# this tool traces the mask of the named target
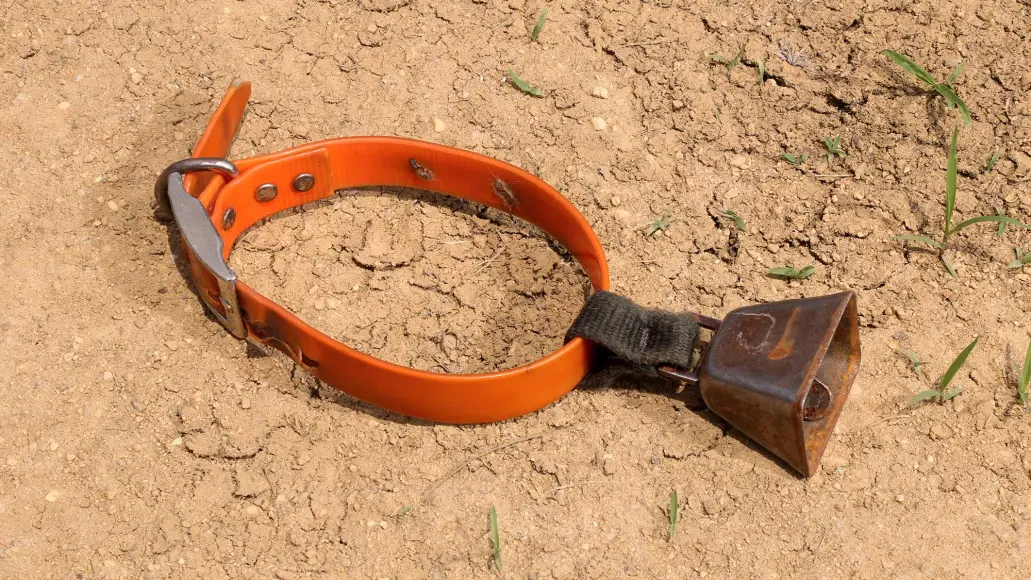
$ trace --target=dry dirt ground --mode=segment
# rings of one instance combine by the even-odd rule
[[[831,578],[1026,578],[1031,576],[1031,415],[1016,402],[1013,368],[1029,342],[1029,272],[1005,269],[1017,246],[1031,247],[1029,232],[977,225],[957,236],[949,253],[960,278],[949,277],[934,255],[890,239],[895,234],[941,231],[947,138],[960,119],[878,53],[887,46],[908,53],[941,79],[962,61],[958,90],[973,110],[973,127],[960,130],[959,217],[1004,211],[1031,223],[1031,5],[1027,1],[759,0],[554,1],[538,43],[527,38],[542,4],[525,0],[154,0],[6,0],[0,10],[0,572],[3,578]],[[854,289],[859,295],[864,364],[819,474],[803,481],[709,413],[679,399],[667,385],[624,373],[586,385],[544,410],[507,423],[468,427],[426,424],[371,408],[318,385],[284,356],[236,341],[207,316],[177,269],[165,227],[154,220],[151,187],[162,167],[187,155],[224,89],[237,77],[255,82],[251,108],[232,155],[241,158],[335,135],[402,135],[470,149],[525,167],[563,191],[595,227],[610,259],[614,289],[646,305],[718,315],[743,304]],[[354,347],[394,361],[444,373],[516,366],[555,349],[582,302],[582,274],[542,237],[518,223],[422,192],[356,191],[253,230],[239,245],[231,263],[251,284]],[[929,388],[975,334],[981,341],[956,381],[964,392],[945,405],[907,406],[911,394]],[[492,504],[499,515],[503,570],[492,569],[487,513]],[[812,279],[790,283],[766,277],[768,267],[816,265]],[[504,82],[509,67],[547,93],[535,99]],[[670,540],[666,509],[673,488],[681,499],[681,522]],[[822,137],[838,135],[846,156],[827,163]],[[666,211],[672,223],[661,235],[646,237],[641,228]],[[783,152],[809,155],[800,168],[779,159]],[[720,216],[726,208],[742,215],[746,232]],[[737,67],[712,62],[712,52],[733,58],[742,50]],[[920,376],[909,367],[909,350],[927,362]],[[992,172],[981,169],[995,151],[1002,155]]]

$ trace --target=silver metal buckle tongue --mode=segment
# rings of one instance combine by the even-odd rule
[[[220,312],[202,297],[202,301],[217,319],[235,338],[246,339],[247,331],[239,307],[235,283],[236,275],[228,266],[222,257],[223,242],[202,204],[185,190],[183,174],[204,171],[216,171],[231,179],[239,174],[235,165],[226,159],[216,158],[190,158],[172,164],[161,173],[155,185],[155,195],[160,206],[173,217],[183,238],[198,261],[217,281],[220,295],[219,300],[224,311]],[[194,279],[194,285],[200,290],[200,284]]]

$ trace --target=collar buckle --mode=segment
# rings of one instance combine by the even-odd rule
[[[155,185],[155,195],[160,208],[173,218],[185,243],[186,258],[190,265],[189,272],[202,300],[218,321],[236,338],[243,339],[247,337],[247,330],[239,306],[236,288],[236,275],[227,265],[222,255],[224,244],[204,206],[185,190],[184,174],[203,171],[216,171],[231,179],[239,174],[234,164],[227,160],[219,158],[190,158],[172,164],[161,173]],[[196,265],[217,281],[218,295],[204,292],[202,281],[197,279]]]

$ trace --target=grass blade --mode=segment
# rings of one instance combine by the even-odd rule
[[[954,68],[950,75],[945,84],[949,85],[950,87],[955,84],[959,77],[962,73],[964,69],[964,64],[961,62]]]
[[[887,56],[899,66],[912,74],[932,88],[938,84],[936,80],[926,71],[907,56],[889,49],[881,50],[881,53]]]
[[[1005,232],[1007,224],[1004,222],[1000,222],[998,228],[998,234],[1000,237],[1005,235]],[[997,215],[1002,216],[1006,215],[1004,210],[996,207]]]
[[[930,88],[934,90],[945,99],[949,108],[954,106],[959,109],[965,125],[968,127],[972,126],[972,118],[968,107],[951,85],[957,80],[963,69],[962,64],[955,68],[946,83],[940,83],[931,75],[906,55],[887,49],[880,52],[887,56],[899,66],[916,77]]]
[[[547,16],[548,11],[546,5],[541,11],[534,27],[531,33],[530,37],[531,41],[536,41],[544,27]]]
[[[767,274],[771,276],[786,278],[790,279],[803,280],[809,278],[815,271],[815,266],[809,265],[801,269],[797,269],[790,266],[775,267],[768,270]]]
[[[897,235],[892,238],[897,239],[925,243],[937,249],[944,249],[945,247],[943,244],[926,236],[918,235]]]
[[[784,267],[776,267],[769,269],[767,273],[768,275],[784,277],[791,278],[798,275],[799,271],[792,267],[782,266]]]
[[[941,398],[941,402],[945,402],[956,396],[962,392],[962,388],[958,388],[953,390],[946,393],[942,393]]]
[[[951,138],[950,143],[947,171],[946,193],[945,238],[952,232],[951,227],[952,219],[954,211],[957,187],[957,144],[958,128],[954,128]]]
[[[1023,403],[1027,404],[1031,396],[1029,392],[1029,386],[1031,386],[1031,341],[1028,346],[1018,379],[1018,393]]]
[[[735,223],[736,226],[739,231],[745,232],[746,228],[745,223],[742,217],[733,210],[724,210],[722,213],[723,216],[732,219]]]
[[[1031,229],[1031,227],[1028,226],[1016,219],[1005,215],[990,215],[986,216],[981,216],[969,219],[959,223],[950,232],[950,234],[957,232],[966,227],[974,224],[986,222],[998,222],[1025,228],[1026,229]]]
[[[709,55],[710,61],[716,63],[726,66],[728,77],[732,71],[741,61],[744,55],[743,46],[733,58],[729,58],[721,54],[715,53]]]
[[[1018,269],[1027,264],[1031,264],[1031,249],[1028,252],[1017,259],[1013,261],[1007,265],[1007,269],[1013,270],[1014,269]],[[1019,248],[1018,251],[1019,254]]]
[[[781,158],[786,161],[790,164],[794,166],[801,166],[806,160],[809,154],[805,153],[799,155],[795,155],[786,152],[781,154]]]
[[[958,108],[965,124],[968,128],[972,126],[972,119],[971,114],[966,104],[958,95],[952,87],[946,84],[936,83],[934,86],[935,91],[939,93],[946,101],[951,109],[952,105]]]
[[[926,390],[916,394],[910,400],[909,404],[914,405],[923,401],[930,399],[939,397],[940,395],[939,391],[934,389]]]
[[[670,523],[669,530],[669,538],[672,539],[675,535],[677,523],[679,519],[679,504],[676,490],[672,490],[671,493],[669,508],[669,519]],[[1031,353],[1030,349],[1028,353]]]
[[[497,515],[494,505],[491,505],[489,513],[490,533],[492,545],[494,563],[499,573],[502,571],[502,562]]]
[[[939,391],[943,393],[951,382],[956,374],[966,361],[972,351],[978,343],[979,337],[976,337],[956,358],[942,377],[939,386]]]
[[[921,367],[926,363],[919,360],[919,356],[914,351],[908,351],[907,353],[912,369],[916,375],[920,376],[922,373]]]
[[[981,173],[990,173],[995,167],[1000,159],[1001,155],[999,151],[995,151],[992,155],[986,162],[984,167]]]
[[[668,212],[664,212],[661,216],[656,217],[653,221],[648,224],[645,229],[645,235],[649,237],[654,235],[658,232],[665,232],[669,227],[672,221],[672,219]]]
[[[543,97],[544,95],[543,91],[535,87],[519,77],[509,68],[508,75],[511,83],[517,88],[523,92],[538,97]]]
[[[953,278],[958,279],[958,274],[951,262],[943,253],[940,257],[940,259],[947,270]]]

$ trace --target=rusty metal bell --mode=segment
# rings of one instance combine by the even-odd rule
[[[699,385],[701,396],[709,409],[806,477],[815,473],[858,371],[861,357],[855,293],[846,292],[815,298],[783,301],[744,307],[731,312],[722,321],[698,316],[700,325],[715,332],[694,373],[668,367],[659,368],[661,375]]]

